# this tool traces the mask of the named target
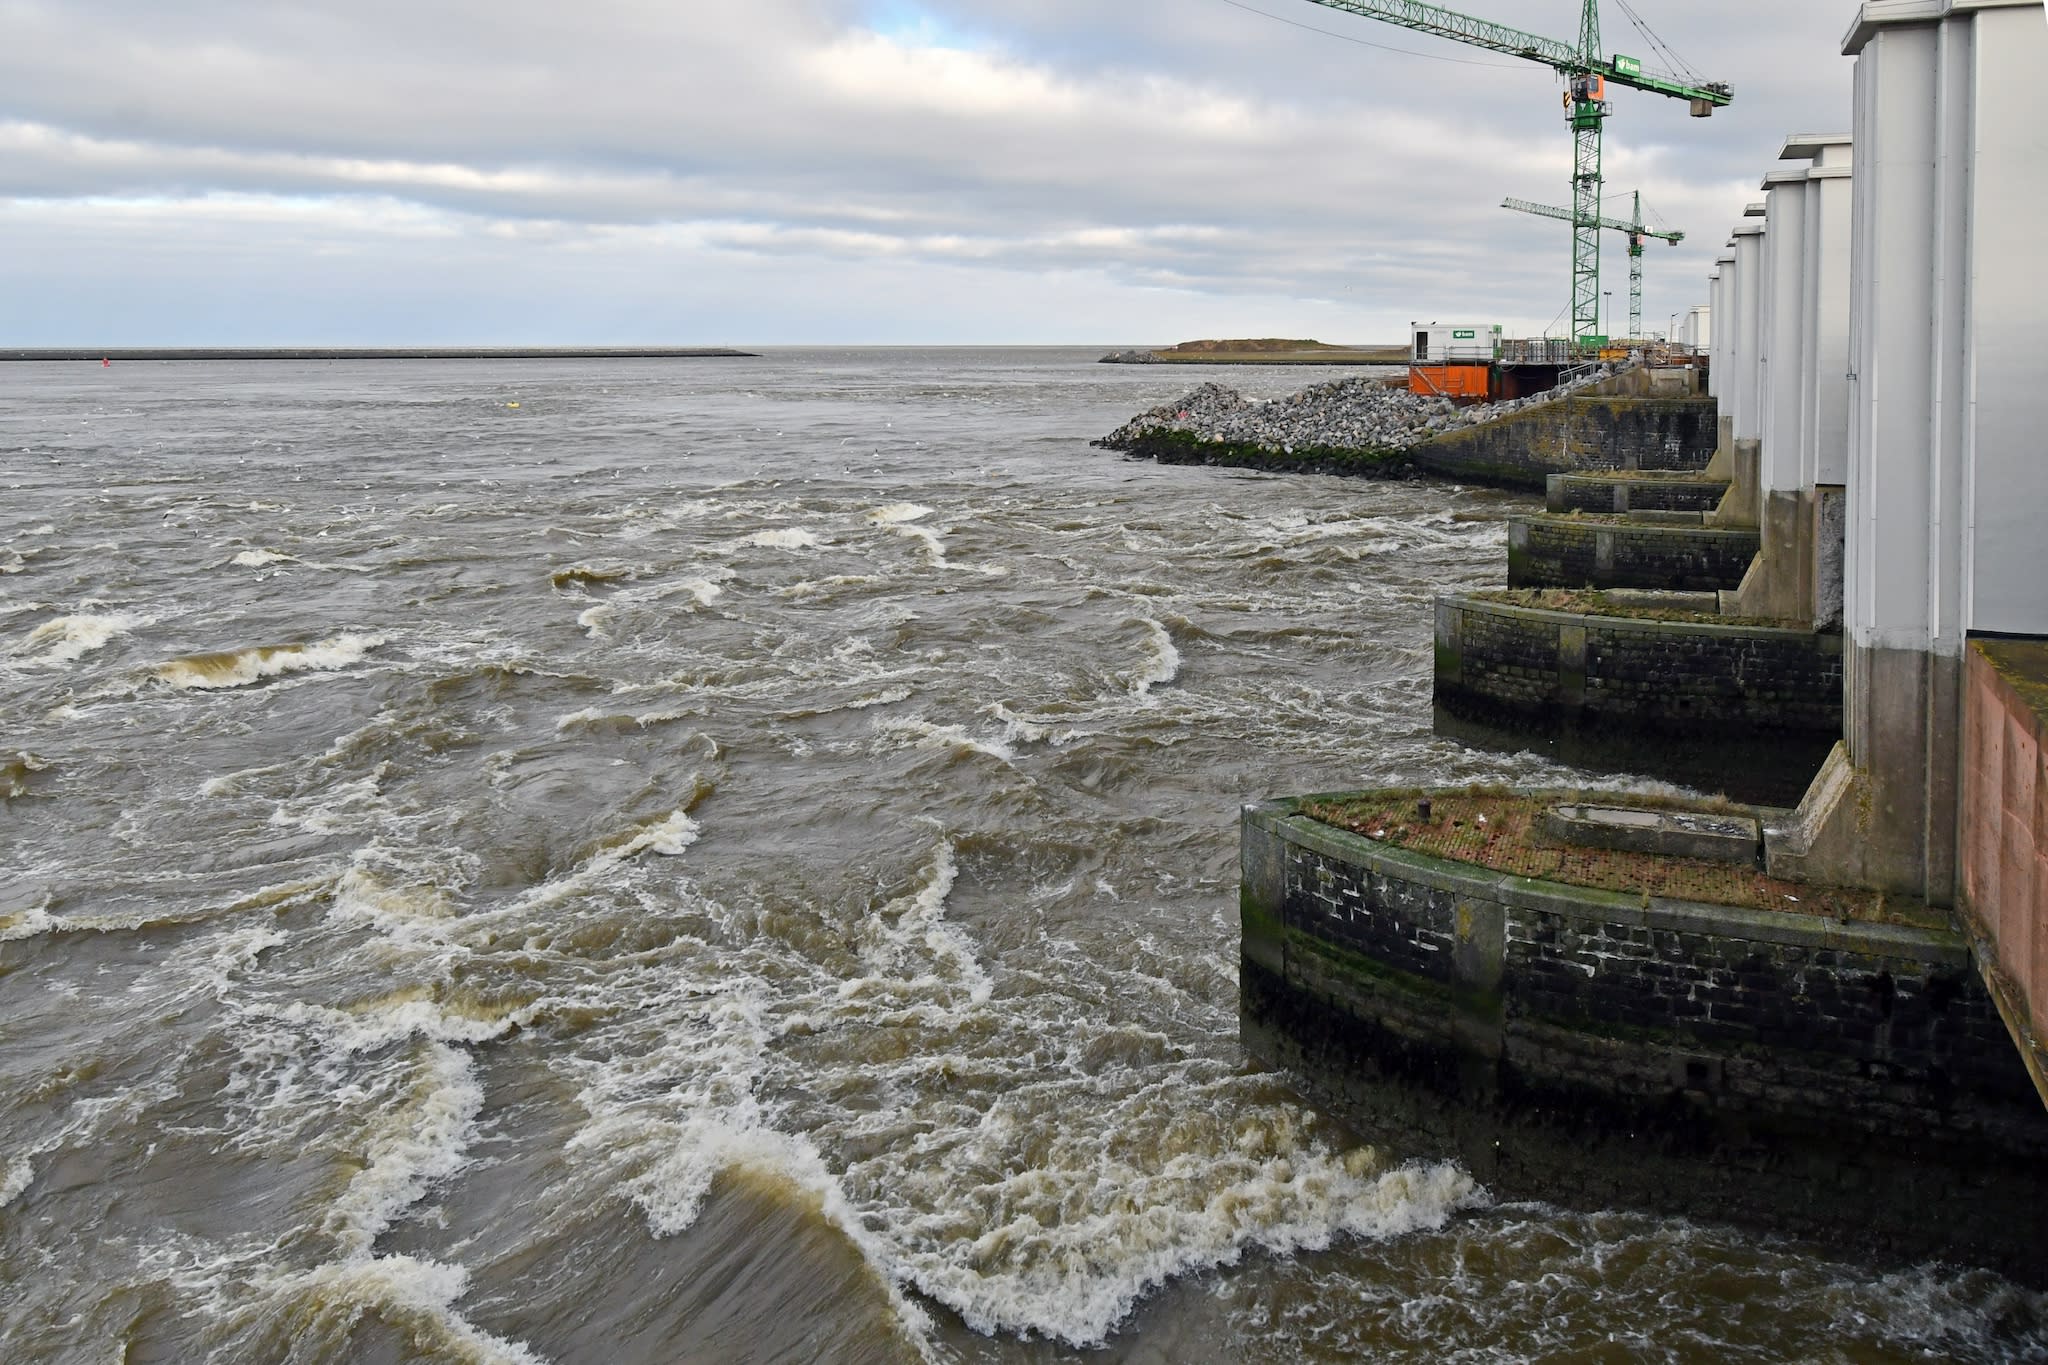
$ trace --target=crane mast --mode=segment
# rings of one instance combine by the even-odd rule
[[[1627,220],[1606,216],[1597,217],[1592,226],[1597,229],[1615,230],[1628,234],[1628,252],[1630,263],[1630,310],[1629,337],[1642,337],[1642,304],[1643,256],[1645,239],[1654,237],[1675,244],[1683,240],[1683,231],[1653,229],[1643,222],[1640,191],[1633,193],[1633,217]],[[1502,207],[1575,223],[1577,217],[1573,210],[1538,204],[1510,197],[1502,200]]]
[[[1574,136],[1572,276],[1571,305],[1573,336],[1583,341],[1597,335],[1599,296],[1599,216],[1602,182],[1602,128],[1609,111],[1605,92],[1608,83],[1690,101],[1692,115],[1703,118],[1732,101],[1732,87],[1722,82],[1692,83],[1673,75],[1646,70],[1637,58],[1602,52],[1598,0],[1583,0],[1579,33],[1576,44],[1532,34],[1418,0],[1309,0],[1319,5],[1552,67],[1566,78],[1565,109]],[[1640,279],[1639,264],[1632,268],[1632,278]]]

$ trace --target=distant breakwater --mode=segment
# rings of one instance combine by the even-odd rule
[[[0,348],[0,361],[173,361],[468,359],[656,359],[755,358],[755,353],[725,348],[640,347],[390,347],[366,348],[294,347],[219,348],[215,347],[92,348]]]

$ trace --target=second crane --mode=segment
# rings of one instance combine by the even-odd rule
[[[1642,295],[1644,242],[1648,238],[1657,238],[1675,245],[1683,240],[1684,232],[1650,227],[1643,221],[1640,191],[1633,194],[1633,216],[1627,220],[1611,217],[1596,218],[1596,227],[1627,233],[1630,268],[1630,307],[1628,336],[1633,339],[1643,336]],[[1510,197],[1503,200],[1502,207],[1560,220],[1573,221],[1573,211],[1553,206],[1541,205]]]

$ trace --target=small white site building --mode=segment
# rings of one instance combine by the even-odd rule
[[[1501,325],[1445,323],[1432,322],[1428,324],[1411,323],[1411,363],[1420,364],[1473,363],[1491,363],[1498,354],[1502,333]]]

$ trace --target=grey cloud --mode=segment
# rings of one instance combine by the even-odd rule
[[[0,66],[0,194],[36,201],[0,231],[31,251],[63,201],[276,195],[326,202],[333,231],[369,244],[401,218],[347,213],[347,201],[414,205],[484,257],[605,236],[607,252],[639,251],[649,267],[719,259],[850,264],[896,277],[906,269],[1085,273],[1111,287],[1314,300],[1385,321],[1455,301],[1537,325],[1554,314],[1563,289],[1563,228],[1498,210],[1502,194],[1561,202],[1570,144],[1544,72],[1417,60],[1306,32],[1213,0],[930,1],[932,14],[987,48],[982,54],[893,52],[865,30],[868,6],[837,0],[767,0],[742,6],[537,3],[143,3],[12,0]],[[1833,52],[1854,5],[1740,0],[1707,6],[1637,3],[1700,70],[1737,83],[1737,105],[1702,123],[1669,101],[1620,93],[1609,137],[1609,187],[1644,187],[1655,209],[1694,237],[1652,258],[1653,314],[1694,301],[1711,258],[1784,132],[1846,123],[1847,66]],[[1294,0],[1247,0],[1303,23],[1443,56],[1463,50]],[[1574,0],[1493,6],[1512,22],[1563,33],[1575,25]],[[393,248],[393,270],[447,270],[444,260]],[[1625,26],[1609,21],[1610,47],[1640,51]]]

